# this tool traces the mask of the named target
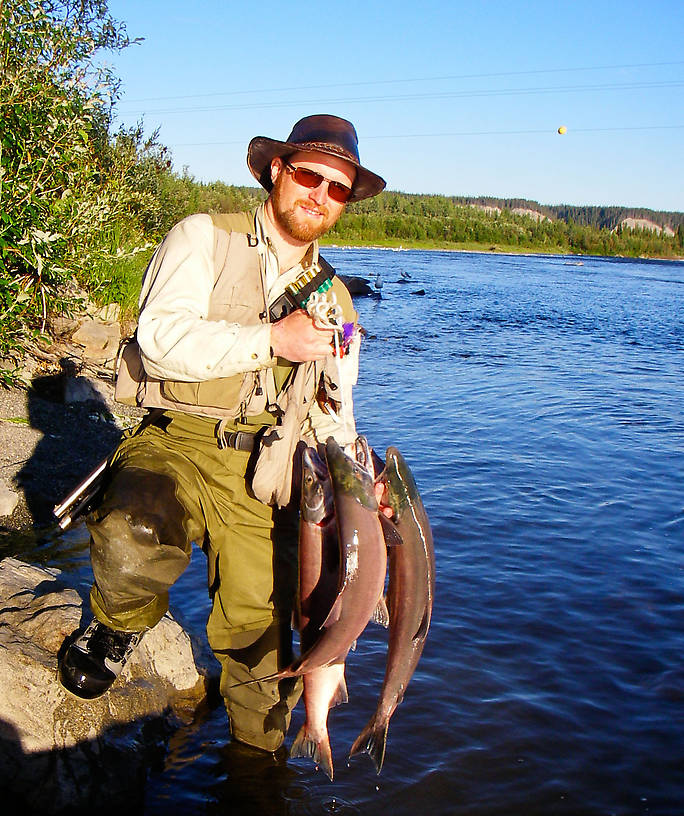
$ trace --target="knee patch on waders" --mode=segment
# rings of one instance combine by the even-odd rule
[[[115,472],[100,505],[90,516],[87,523],[91,536],[91,559],[98,595],[98,604],[110,620],[151,606],[145,618],[145,626],[153,625],[165,613],[168,603],[168,589],[182,573],[189,562],[191,547],[186,530],[186,510],[177,498],[175,482],[169,475],[128,467]],[[148,621],[150,615],[157,620]]]

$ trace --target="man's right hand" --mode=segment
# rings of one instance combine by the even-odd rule
[[[296,363],[321,360],[332,353],[333,330],[316,327],[309,314],[302,309],[298,309],[271,325],[271,345],[274,355]]]

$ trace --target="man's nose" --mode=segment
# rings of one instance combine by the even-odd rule
[[[328,196],[328,183],[324,178],[319,185],[310,191],[309,197],[319,205],[324,203]]]

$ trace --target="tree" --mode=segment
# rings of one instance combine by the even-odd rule
[[[125,208],[131,189],[112,183],[111,160],[122,161],[109,139],[112,109],[117,97],[118,83],[110,71],[97,65],[94,58],[101,49],[120,50],[131,44],[123,24],[115,21],[109,14],[106,0],[0,0],[0,320],[2,324],[0,355],[21,342],[27,331],[40,329],[63,281],[86,268],[103,243],[103,237]]]

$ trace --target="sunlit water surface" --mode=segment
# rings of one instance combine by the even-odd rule
[[[366,337],[356,398],[357,426],[382,455],[389,444],[398,447],[411,465],[432,523],[437,559],[437,589],[432,627],[420,665],[391,723],[386,761],[380,777],[365,755],[348,762],[347,751],[375,707],[384,671],[387,634],[371,625],[347,661],[350,703],[331,712],[329,722],[335,762],[334,784],[307,760],[245,759],[228,743],[225,712],[218,705],[172,736],[164,766],[148,770],[145,814],[249,813],[254,814],[475,815],[526,814],[684,814],[684,265],[672,263],[407,251],[329,249],[326,255],[341,273],[382,279],[382,299],[356,299]],[[172,594],[172,612],[199,635],[208,610],[202,553],[198,551]],[[90,579],[80,528],[63,543],[62,552],[75,548],[68,562],[52,549],[47,560],[80,572],[85,586]],[[303,719],[302,703],[296,710],[288,746]]]

